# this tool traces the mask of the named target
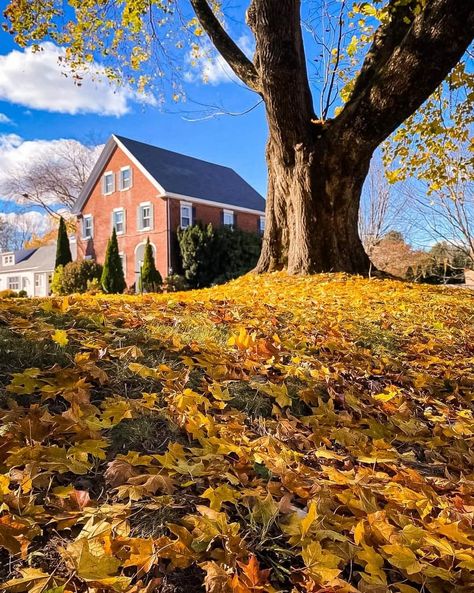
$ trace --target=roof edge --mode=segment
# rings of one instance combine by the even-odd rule
[[[191,202],[199,204],[204,204],[225,209],[234,210],[238,212],[242,212],[252,214],[261,215],[265,215],[265,210],[258,210],[247,208],[233,204],[218,202],[201,198],[169,192],[165,192],[161,197]]]

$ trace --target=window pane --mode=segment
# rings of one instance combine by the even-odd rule
[[[123,210],[119,210],[121,211],[115,211],[113,214],[114,226],[117,233],[123,233],[124,231],[124,214]]]
[[[104,189],[105,193],[112,193],[113,189],[113,173],[108,173],[104,175]]]
[[[144,229],[149,228],[150,226],[151,219],[150,214],[150,207],[148,206],[143,206],[141,209],[141,227]]]
[[[121,170],[121,189],[126,189],[130,188],[131,184],[131,170],[129,168]]]
[[[181,228],[185,228],[191,225],[191,207],[189,206],[182,205],[181,208]]]
[[[11,290],[19,290],[20,285],[19,282],[20,282],[19,277],[9,277],[8,280],[8,288]]]
[[[234,216],[233,212],[224,212],[223,221],[225,226],[232,226],[234,223]]]

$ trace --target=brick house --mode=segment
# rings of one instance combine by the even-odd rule
[[[122,137],[113,135],[105,146],[72,210],[78,217],[77,236],[78,258],[92,258],[103,264],[108,240],[115,226],[127,285],[131,286],[137,281],[143,257],[145,244],[148,236],[153,248],[156,265],[163,278],[179,269],[179,250],[176,238],[177,227],[186,227],[196,222],[211,223],[215,226],[229,225],[253,232],[263,232],[265,200],[232,169]]]

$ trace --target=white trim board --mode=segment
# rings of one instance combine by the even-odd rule
[[[232,205],[225,203],[217,202],[201,198],[196,198],[192,196],[177,194],[169,192],[163,193],[165,194],[158,196],[162,198],[167,198],[179,200],[184,202],[207,205],[216,207],[221,208],[230,212],[236,211],[264,216],[265,212],[263,211],[250,209],[242,207],[236,205]]]

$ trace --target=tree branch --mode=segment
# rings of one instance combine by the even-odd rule
[[[381,27],[377,33],[372,47],[368,54],[350,99],[334,123],[344,139],[367,144],[373,149],[386,138],[432,94],[463,55],[474,37],[474,5],[464,0],[430,0],[416,17],[412,17],[410,23],[406,22],[406,9],[393,10],[391,23]]]
[[[207,0],[190,0],[192,6],[197,18],[218,51],[239,78],[254,91],[259,92],[261,87],[260,78],[254,65],[245,55],[224,29],[207,2]]]

